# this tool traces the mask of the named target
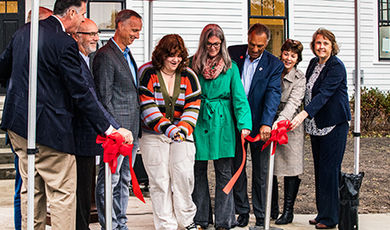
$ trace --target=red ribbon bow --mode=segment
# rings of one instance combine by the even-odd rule
[[[262,146],[262,151],[269,145],[273,142],[273,150],[272,155],[274,155],[276,148],[276,144],[279,143],[279,145],[286,144],[288,143],[288,138],[287,134],[291,129],[289,128],[291,124],[292,123],[288,120],[282,120],[277,123],[277,129],[275,129],[271,131],[271,136],[266,143]],[[244,147],[245,141],[246,140],[250,142],[256,142],[260,140],[261,138],[260,134],[256,135],[258,136],[252,137],[248,136],[244,138],[242,134],[241,137],[241,141],[243,153],[243,159],[241,164],[239,168],[228,183],[224,188],[223,191],[228,195],[240,175],[245,164],[246,158],[246,152]]]
[[[273,148],[272,155],[276,154],[275,153],[276,147],[277,144],[281,145],[289,143],[288,142],[288,137],[287,132],[291,131],[290,127],[291,123],[289,120],[282,120],[277,123],[277,128],[271,131],[271,136],[263,146],[262,149],[262,151],[269,145],[273,142]]]
[[[103,137],[99,135],[97,136],[96,141],[97,144],[102,144],[104,151],[103,158],[103,162],[108,163],[112,174],[116,173],[117,163],[117,158],[121,155],[125,156],[129,156],[129,163],[134,195],[143,202],[145,203],[142,193],[140,189],[139,184],[132,166],[132,153],[133,145],[124,143],[125,139],[119,133],[115,132],[115,133],[111,134],[106,137]]]

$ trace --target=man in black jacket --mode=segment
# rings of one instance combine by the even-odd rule
[[[39,150],[35,158],[35,191],[34,204],[35,208],[34,229],[45,229],[46,217],[46,199],[50,204],[52,230],[62,229],[75,230],[76,194],[76,166],[74,154],[75,150],[74,132],[72,126],[75,107],[79,109],[88,117],[97,132],[101,134],[107,134],[117,131],[124,137],[128,143],[132,142],[132,135],[130,131],[122,128],[113,120],[109,116],[88,86],[85,80],[81,75],[80,61],[76,42],[67,34],[75,32],[83,21],[86,10],[86,0],[56,0],[54,8],[54,15],[40,22],[39,31],[38,54],[37,85],[36,140]],[[0,81],[4,83],[9,82],[2,120],[1,128],[8,131],[13,146],[20,159],[19,163],[23,184],[21,195],[22,199],[22,227],[26,229],[27,215],[27,128],[29,57],[30,35],[30,24],[26,24],[16,32],[7,48],[0,56]]]

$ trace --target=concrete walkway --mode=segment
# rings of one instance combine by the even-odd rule
[[[146,204],[144,204],[135,197],[131,197],[129,200],[129,204],[127,212],[128,222],[128,226],[130,230],[150,230],[154,229],[152,211],[152,207],[150,198],[145,198]],[[2,180],[0,183],[0,230],[9,230],[14,229],[13,224],[13,180]],[[390,213],[386,214],[363,214],[359,215],[359,230],[390,230]],[[308,220],[314,218],[314,215],[295,215],[294,220],[292,224],[277,227],[286,230],[312,230],[316,228],[312,225],[309,225]],[[98,223],[94,223],[89,225],[91,230],[100,230],[100,227]],[[252,213],[249,226],[253,226],[255,222],[255,219]],[[243,228],[236,227],[235,230],[244,229],[249,229],[249,227]],[[275,226],[271,221],[271,227]],[[51,229],[48,225],[47,229]],[[210,226],[210,229],[215,229]]]

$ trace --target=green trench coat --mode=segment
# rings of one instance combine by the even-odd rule
[[[238,68],[236,64],[232,62],[232,66],[224,75],[223,73],[213,80],[207,80],[201,75],[198,76],[202,91],[200,112],[194,132],[196,148],[195,160],[214,160],[229,157],[234,157],[236,144],[235,133],[235,125],[233,117],[236,117],[238,130],[247,129],[252,130],[252,122],[250,109],[240,77]]]

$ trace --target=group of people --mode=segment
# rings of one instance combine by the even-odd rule
[[[277,58],[266,50],[271,34],[267,26],[259,23],[252,25],[248,31],[248,44],[227,47],[224,33],[220,25],[210,24],[202,29],[197,52],[190,58],[182,37],[176,34],[165,35],[158,43],[152,54],[152,60],[138,68],[129,48],[142,29],[142,17],[133,10],[122,10],[115,18],[115,35],[97,51],[98,28],[92,20],[84,18],[87,0],[56,0],[53,15],[40,22],[38,60],[37,142],[39,150],[36,154],[34,229],[46,229],[46,199],[50,206],[52,229],[88,229],[95,156],[103,153],[95,140],[97,134],[106,135],[118,131],[127,142],[134,144],[132,158],[119,156],[116,172],[112,175],[113,194],[112,229],[127,229],[126,211],[129,197],[130,165],[134,163],[136,150],[140,148],[145,169],[148,175],[153,209],[154,225],[156,229],[207,229],[211,223],[219,230],[248,226],[250,213],[245,166],[230,194],[222,191],[243,160],[241,137],[260,135],[260,141],[245,144],[244,148],[250,150],[252,162],[252,204],[257,226],[264,226],[269,147],[261,150],[280,120],[290,120],[289,144],[276,147],[275,170],[271,215],[276,224],[287,224],[293,222],[293,208],[301,180],[297,177],[303,173],[303,154],[304,132],[308,133],[311,140],[315,171],[317,217],[309,222],[319,229],[334,228],[338,222],[338,187],[340,170],[351,116],[348,101],[346,73],[344,65],[336,56],[339,51],[334,34],[328,30],[321,28],[314,33],[310,46],[314,55],[305,74],[296,67],[302,59],[303,46],[298,40],[287,39],[281,48],[281,56]],[[8,87],[1,128],[7,131],[19,160],[22,181],[22,226],[26,229],[27,205],[27,151],[26,147],[27,129],[28,53],[30,26],[27,24],[17,31],[7,49],[0,56],[0,81]],[[96,188],[96,201],[100,226],[105,229],[104,200],[104,163],[101,159]],[[216,180],[214,208],[211,202],[207,174],[208,160],[213,160]],[[283,213],[279,216],[277,176],[284,176],[284,198]]]

